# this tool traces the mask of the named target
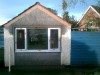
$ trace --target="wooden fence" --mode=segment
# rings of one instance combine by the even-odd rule
[[[97,31],[93,32],[81,32],[77,31],[76,33],[75,31],[71,33],[71,65],[74,66],[85,66],[83,65],[88,66],[86,65],[90,66],[94,66],[93,65],[97,66],[100,65],[100,32],[95,32]]]

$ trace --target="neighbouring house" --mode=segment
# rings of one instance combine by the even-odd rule
[[[59,17],[51,11],[47,9],[47,8],[43,6],[38,2],[37,3],[30,7],[26,10],[11,20],[4,24],[4,58],[5,66],[9,66],[9,64],[12,66],[26,66],[43,65],[69,65],[72,63],[70,62],[71,56],[71,24],[65,21],[61,18]],[[10,60],[9,58],[10,56]]]
[[[78,24],[79,24],[79,28],[96,28],[100,27],[100,7],[91,5],[91,6],[88,7],[88,8],[82,17],[79,21]],[[85,29],[81,29],[81,31],[87,30]]]

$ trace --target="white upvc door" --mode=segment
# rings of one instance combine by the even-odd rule
[[[60,28],[48,28],[48,49],[51,50],[57,50],[58,51],[59,50],[60,52]]]
[[[15,28],[15,48],[16,52],[18,50],[25,50],[26,48],[26,28]]]

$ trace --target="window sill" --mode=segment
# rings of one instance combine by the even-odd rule
[[[56,50],[17,50],[14,52],[62,52],[58,49],[54,49]]]

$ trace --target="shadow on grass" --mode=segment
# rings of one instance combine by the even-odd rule
[[[96,68],[88,69],[84,68],[83,70],[83,68],[69,67],[70,68],[61,67],[54,69],[56,68],[49,69],[43,68],[43,70],[40,66],[41,69],[34,69],[36,68],[29,70],[31,69],[15,69],[15,67],[12,67],[12,69],[10,73],[8,72],[8,68],[3,68],[5,69],[0,70],[0,75],[95,75],[95,74],[99,75],[100,73],[100,67]]]
[[[50,69],[44,69],[44,68],[40,70],[41,69],[32,69],[34,70],[30,69],[32,70],[27,70],[23,69],[25,70],[17,69],[12,68],[12,70],[9,74],[8,69],[9,68],[4,68],[6,69],[2,69],[0,72],[0,75],[12,75],[10,74],[15,75],[20,75],[18,74],[22,75],[20,74],[25,75],[67,75],[65,74],[70,75],[74,75],[75,73],[74,69],[70,68],[64,68]]]

